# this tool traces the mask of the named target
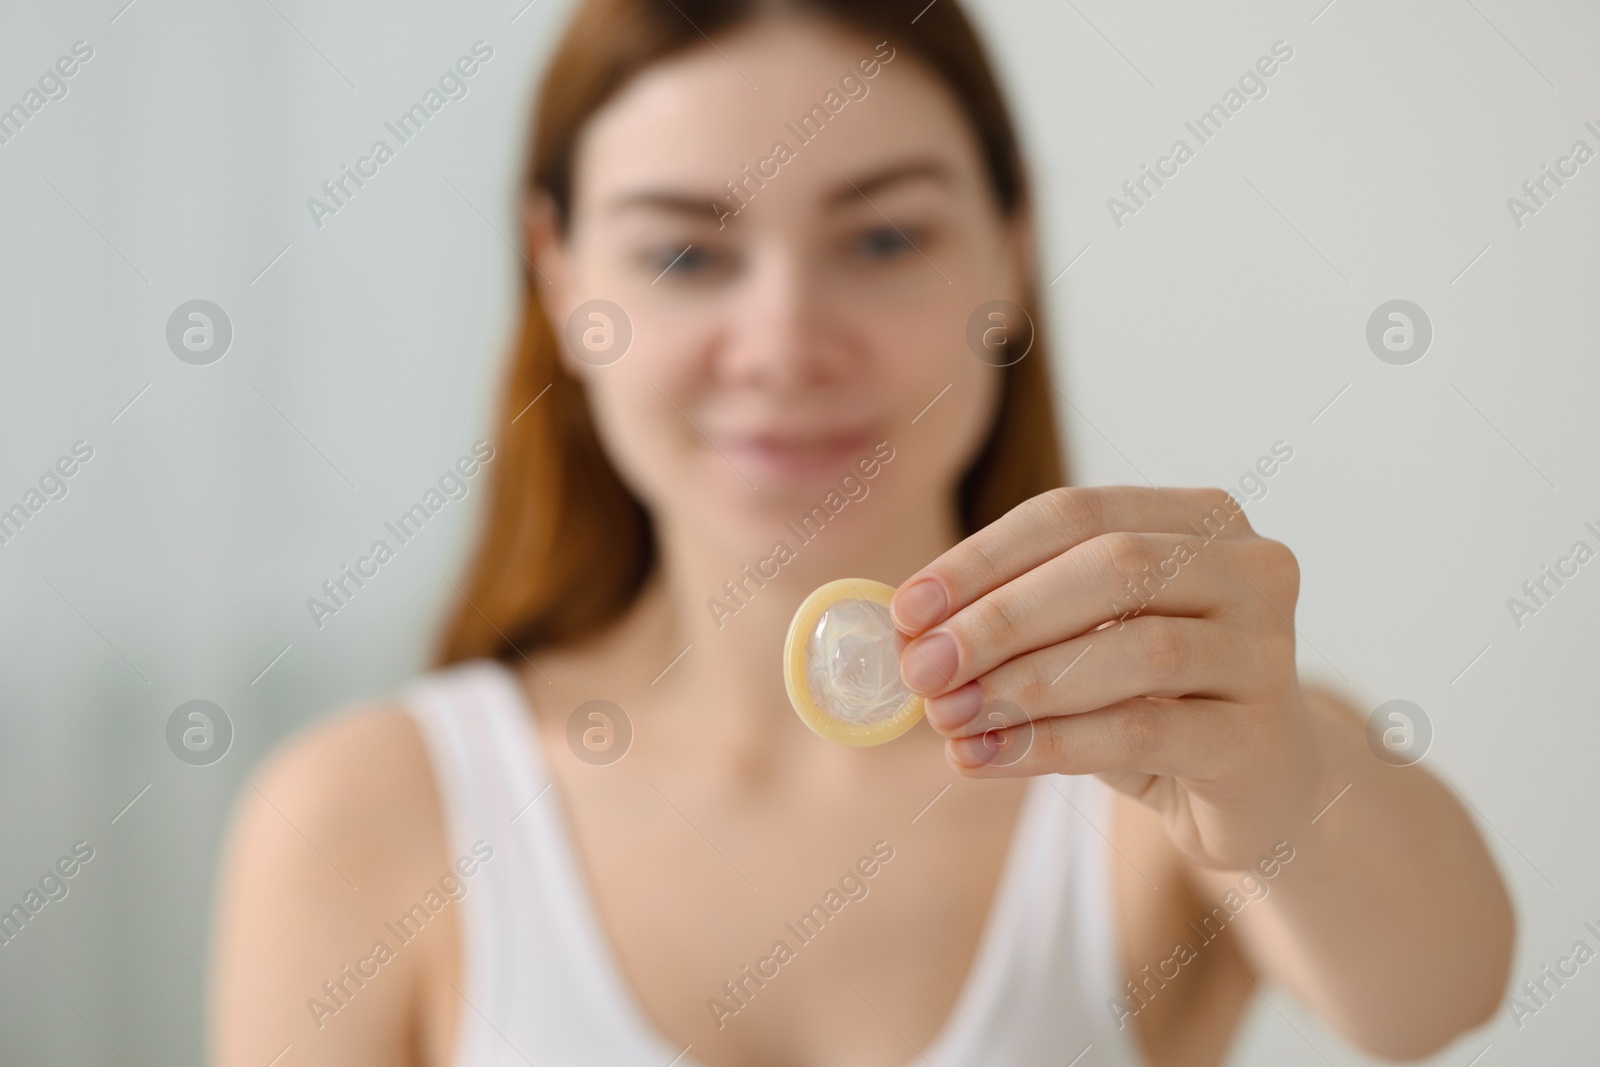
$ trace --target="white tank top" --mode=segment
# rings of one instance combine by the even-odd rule
[[[677,1047],[655,1029],[622,976],[586,887],[541,752],[524,689],[507,667],[483,659],[416,678],[402,696],[419,725],[438,782],[452,860],[490,846],[494,855],[463,880],[467,893],[455,904],[461,937],[460,1010],[452,1067],[601,1064],[611,1067],[698,1067],[691,1048]],[[1057,1067],[1133,1067],[1141,1063],[1131,1030],[1118,1028],[1109,1006],[1121,983],[1105,838],[1110,790],[1096,778],[1051,775],[1032,778],[975,958],[953,1010],[935,1039],[904,1067],[1053,1064]]]

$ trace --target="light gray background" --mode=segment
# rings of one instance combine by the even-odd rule
[[[0,506],[9,506],[80,437],[96,456],[0,555],[4,731],[0,749],[0,901],[10,905],[78,838],[97,856],[0,957],[0,1061],[151,1065],[199,1062],[213,868],[226,810],[252,764],[297,725],[390,686],[420,666],[482,493],[451,507],[319,632],[303,603],[484,433],[517,296],[511,201],[531,85],[567,9],[557,0],[420,4],[102,0],[0,7],[0,106],[9,106],[79,38],[96,54],[0,155]],[[1600,910],[1595,834],[1598,562],[1518,630],[1505,601],[1600,519],[1595,344],[1600,286],[1600,159],[1517,229],[1505,200],[1600,122],[1600,10],[1577,2],[1046,3],[987,0],[977,7],[1022,120],[1043,200],[1042,258],[1062,380],[1073,406],[1062,411],[1077,481],[1229,485],[1279,438],[1296,451],[1250,519],[1298,551],[1305,577],[1299,619],[1303,670],[1344,687],[1365,708],[1401,696],[1426,708],[1437,736],[1428,762],[1469,797],[1520,903],[1517,983],[1566,952]],[[1593,1055],[1600,965],[1590,965],[1519,1031],[1507,1012],[1436,1059],[1444,1065],[1574,1062]],[[479,37],[496,49],[463,100],[452,102],[319,232],[303,203]],[[1257,99],[1120,230],[1105,203],[1280,38],[1296,52]],[[1278,990],[1252,1007],[1236,1063],[1365,1063]],[[171,709],[195,697],[219,702],[237,729],[233,751],[210,768],[180,764],[163,740]],[[184,365],[165,348],[167,315],[194,297],[223,305],[236,330],[231,352],[209,368]],[[1433,348],[1412,367],[1384,365],[1363,342],[1369,312],[1393,297],[1417,301],[1434,322]]]

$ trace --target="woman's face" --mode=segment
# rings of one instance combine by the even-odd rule
[[[814,20],[768,19],[646,70],[592,118],[576,151],[571,224],[565,240],[556,239],[547,213],[530,212],[530,239],[549,285],[539,284],[554,326],[568,337],[567,367],[584,380],[602,439],[620,474],[658,519],[744,557],[767,552],[785,521],[798,519],[852,473],[878,503],[856,508],[861,535],[888,534],[896,522],[945,520],[955,484],[987,434],[997,400],[1000,373],[968,348],[968,319],[987,300],[1021,301],[1022,232],[1001,219],[974,135],[943,83],[909,53]],[[884,441],[894,457],[865,482],[859,467]]]

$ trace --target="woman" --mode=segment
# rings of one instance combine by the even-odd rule
[[[436,670],[396,701],[334,718],[284,748],[243,795],[224,872],[216,961],[213,1048],[220,1064],[619,1064],[1219,1064],[1249,1002],[1268,981],[1285,986],[1350,1042],[1388,1058],[1424,1056],[1490,1016],[1506,980],[1514,926],[1505,891],[1480,837],[1446,790],[1423,771],[1374,759],[1352,708],[1297,681],[1294,655],[1295,557],[1256,534],[1228,494],[1207,490],[1062,487],[1046,358],[1037,336],[1031,200],[1010,120],[973,32],[955,3],[591,0],[581,6],[543,81],[525,192],[526,316],[486,473],[494,485],[486,525]],[[834,746],[807,731],[788,703],[778,659],[790,616],[811,589],[842,576],[893,582],[903,680],[926,697],[927,725],[877,749]]]

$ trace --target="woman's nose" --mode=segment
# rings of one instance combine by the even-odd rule
[[[723,367],[731,376],[774,384],[809,384],[834,380],[846,367],[843,339],[828,305],[825,288],[813,267],[802,256],[786,251],[771,250],[756,257],[740,291],[734,294]]]

